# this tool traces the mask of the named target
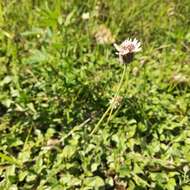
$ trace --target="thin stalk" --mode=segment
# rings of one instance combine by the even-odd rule
[[[71,131],[60,140],[63,141],[64,140],[71,135],[77,130],[81,128],[90,121],[90,118],[89,118],[86,120],[81,124],[80,125],[75,127],[71,130],[69,130]]]
[[[124,65],[124,68],[122,76],[120,80],[120,82],[117,90],[113,99],[113,103],[114,102],[116,97],[118,96],[121,89],[121,87],[123,83],[125,77],[126,69],[126,65]],[[107,123],[108,124],[111,118],[114,107],[114,105],[111,105],[111,110],[108,118]]]
[[[110,110],[112,111],[110,113],[114,112],[113,111],[113,106],[111,103],[110,105],[104,113],[99,121],[95,126],[94,128],[90,134],[91,137],[97,130],[104,119]],[[124,68],[122,76],[120,80],[118,88],[114,97],[114,100],[116,96],[118,96],[120,90],[123,82],[126,70],[126,65],[124,65]],[[111,115],[110,115],[108,119],[109,122],[109,119]]]
[[[111,108],[111,103],[110,105],[102,116],[101,118],[94,128],[90,134],[91,137],[94,133],[95,131],[96,133],[96,129],[97,130],[99,126],[102,122],[106,116],[108,112],[109,112]]]

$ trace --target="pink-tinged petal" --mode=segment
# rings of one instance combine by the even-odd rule
[[[136,38],[132,41],[136,44],[138,43],[138,40]]]
[[[134,51],[137,52],[138,52],[142,50],[142,48],[138,48]]]
[[[128,54],[130,53],[137,52],[141,50],[141,44],[136,38],[132,39],[128,38],[129,39],[124,40],[120,45],[114,44],[115,47],[118,52],[118,54],[123,56]]]
[[[140,41],[139,43],[138,41],[137,46],[140,47],[141,45]]]
[[[118,52],[119,50],[120,52],[120,46],[119,46],[115,43],[114,42],[114,46]]]

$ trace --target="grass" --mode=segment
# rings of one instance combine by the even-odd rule
[[[0,4],[0,135],[0,189],[6,190],[19,189],[29,190],[88,189],[114,189],[118,190],[131,189],[137,190],[146,189],[167,189],[172,190],[179,189],[186,190],[190,189],[190,170],[189,166],[190,158],[190,69],[189,65],[190,55],[190,9],[189,0],[178,1],[150,0],[133,1],[129,0],[107,0],[103,1],[93,0],[73,0],[69,1],[33,0],[10,1],[2,0]],[[137,54],[134,60],[127,68],[121,87],[118,83],[121,79],[124,66],[118,61],[113,44],[113,38],[118,44],[128,37],[137,38],[142,42],[143,51]],[[110,105],[110,101],[115,95],[119,96],[120,100],[114,109]],[[106,43],[100,44],[101,36],[105,33],[110,36]],[[82,17],[83,13],[89,13],[89,17],[85,21]]]

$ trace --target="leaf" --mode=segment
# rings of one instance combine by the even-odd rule
[[[170,178],[167,184],[166,185],[167,190],[175,190],[176,182],[174,178]]]
[[[49,57],[47,53],[45,52],[43,52],[39,50],[33,50],[32,53],[32,55],[24,60],[24,63],[27,64],[34,64],[48,61],[49,59]]]
[[[74,155],[77,149],[77,147],[75,146],[67,145],[67,147],[66,145],[62,151],[62,157],[65,158],[69,159],[70,158]]]
[[[136,162],[134,165],[134,172],[137,174],[141,174],[139,173],[143,174],[143,167],[142,166],[140,167]]]
[[[73,17],[76,11],[76,9],[75,9],[69,13],[66,18],[64,25],[67,26],[71,23]]]
[[[182,187],[182,190],[189,190],[190,188],[190,186],[188,185],[186,185]]]
[[[7,161],[12,164],[20,165],[20,162],[19,162],[14,158],[5,154],[1,153],[0,154],[0,158],[1,158]]]
[[[84,186],[93,188],[97,189],[96,188],[104,187],[105,185],[104,181],[101,177],[97,176],[93,177],[88,177],[84,179]]]
[[[29,182],[33,183],[35,180],[37,176],[34,174],[29,174],[31,175],[27,175],[26,180],[26,182]]]
[[[1,3],[0,4],[0,27],[2,27],[4,23],[3,11],[3,7]]]
[[[18,190],[18,188],[16,184],[12,185],[9,189],[10,190]]]
[[[6,84],[10,83],[12,81],[12,77],[7,75],[2,81],[1,80],[0,86],[4,86]]]
[[[9,108],[13,102],[11,99],[5,99],[0,102],[6,107]]]
[[[119,171],[117,172],[119,172],[119,176],[122,177],[130,177],[130,173],[131,171],[129,166],[125,165],[125,166],[120,167]]]
[[[37,36],[39,34],[43,34],[44,32],[44,30],[40,28],[32,28],[32,30],[26,31],[21,33],[22,36]]]
[[[20,162],[21,160],[21,163],[23,163],[29,160],[30,158],[30,154],[31,154],[30,150],[27,150],[20,152],[18,158]]]
[[[23,181],[26,176],[28,175],[28,171],[23,171],[18,174],[19,180],[19,181]]]
[[[112,177],[108,177],[107,179],[106,177],[106,185],[108,185],[112,187],[114,186],[114,182]]]
[[[93,163],[91,166],[91,170],[92,172],[96,171],[99,165],[99,163]]]
[[[149,187],[149,184],[143,179],[137,175],[135,174],[133,174],[133,178],[137,185],[143,187]]]
[[[35,115],[37,112],[35,108],[33,103],[28,103],[27,106]]]
[[[185,40],[188,42],[190,42],[190,32],[188,32],[185,37]]]

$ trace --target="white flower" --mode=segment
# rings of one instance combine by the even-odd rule
[[[121,45],[114,44],[115,47],[118,52],[116,53],[122,56],[132,53],[136,52],[141,51],[141,43],[135,38],[134,40],[131,39],[127,39],[121,43]]]
[[[121,45],[114,44],[115,47],[118,52],[116,53],[119,55],[119,59],[121,63],[125,64],[130,63],[133,59],[135,51],[136,52],[141,51],[141,43],[135,38],[134,40],[130,39],[127,39],[121,43]]]
[[[84,13],[82,15],[82,19],[84,20],[88,20],[90,16],[89,12]]]
[[[173,82],[176,83],[180,83],[178,84],[182,83],[180,84],[188,82],[188,78],[184,75],[181,73],[177,73],[179,74],[175,74],[173,77]]]

